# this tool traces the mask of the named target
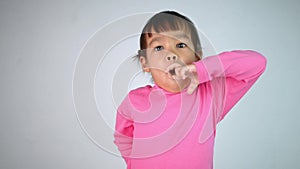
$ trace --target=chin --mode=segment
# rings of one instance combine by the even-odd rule
[[[162,86],[161,87],[167,91],[177,93],[175,92],[180,92],[186,88],[190,81],[188,80],[184,80],[178,81],[171,79],[170,78],[171,82],[169,82],[169,83]]]

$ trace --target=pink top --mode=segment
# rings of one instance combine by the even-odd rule
[[[115,142],[127,164],[127,169],[213,169],[213,156],[215,133],[217,123],[221,121],[228,112],[241,98],[245,94],[264,71],[266,66],[266,59],[260,54],[256,52],[247,50],[249,51],[239,51],[225,52],[215,56],[211,56],[195,63],[200,83],[196,91],[192,95],[186,94],[186,89],[178,93],[171,93],[155,85],[154,87],[148,86],[136,89],[130,92],[119,107],[116,122]]]

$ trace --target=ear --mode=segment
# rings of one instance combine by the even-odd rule
[[[148,66],[146,58],[144,56],[140,56],[139,61],[140,59],[140,63],[142,67],[144,72],[150,72],[150,68]]]
[[[202,56],[203,56],[202,50],[199,50],[195,52],[197,59],[202,60]]]

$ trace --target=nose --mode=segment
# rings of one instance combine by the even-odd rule
[[[179,58],[175,55],[170,55],[172,56],[168,55],[170,56],[166,56],[166,60],[169,61],[175,61]]]

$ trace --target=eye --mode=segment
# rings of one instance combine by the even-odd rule
[[[160,51],[164,49],[164,47],[162,46],[158,46],[153,49],[156,51]]]
[[[188,46],[184,43],[180,43],[175,46],[178,48],[184,48]]]

